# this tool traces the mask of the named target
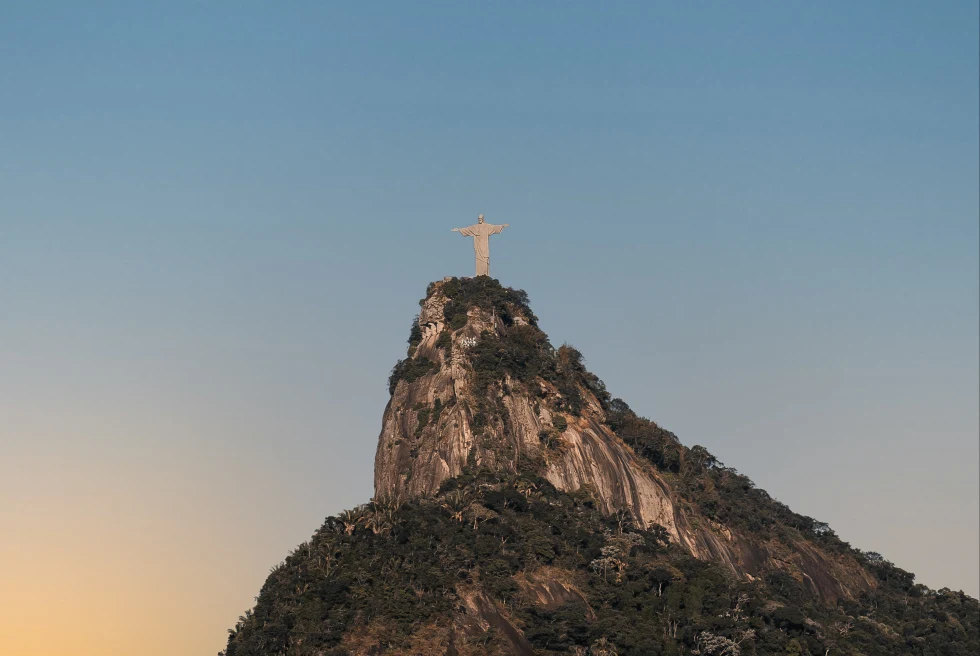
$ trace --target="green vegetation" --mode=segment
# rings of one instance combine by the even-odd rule
[[[580,389],[584,387],[594,392],[604,393],[604,387],[600,381],[585,370],[580,353],[568,344],[554,350],[545,334],[534,325],[512,325],[499,331],[499,335],[484,332],[477,343],[470,351],[471,365],[475,375],[474,393],[478,397],[485,397],[492,386],[497,385],[508,376],[540,394],[540,380],[550,384],[558,391],[553,401],[556,410],[579,416],[583,407],[583,399]]]
[[[454,278],[442,284],[441,291],[449,300],[444,309],[445,319],[454,331],[466,324],[467,310],[475,307],[493,313],[508,326],[512,324],[515,314],[520,314],[531,324],[536,326],[537,320],[530,308],[526,292],[503,287],[497,280],[483,275],[473,278]]]
[[[435,343],[435,347],[442,348],[448,350],[451,348],[452,343],[451,332],[444,329],[440,334]]]
[[[437,398],[431,407],[420,403],[413,407],[417,414],[417,423],[414,435],[416,439],[420,438],[424,429],[431,424],[437,424],[439,420],[444,407],[441,400]]]
[[[641,456],[646,458],[662,471],[679,472],[681,468],[685,450],[675,435],[659,427],[656,423],[635,414],[623,400],[617,398],[605,404],[606,420],[611,429]]]
[[[882,561],[872,568],[880,587],[859,599],[826,606],[819,603],[792,577],[779,573],[754,582],[736,580],[721,566],[695,559],[668,542],[664,530],[638,531],[624,515],[603,517],[583,494],[565,495],[540,478],[516,475],[503,477],[471,469],[446,483],[438,497],[401,504],[374,503],[326,520],[322,528],[269,574],[254,610],[242,617],[230,634],[225,656],[349,654],[345,641],[353,635],[378,641],[379,653],[405,653],[425,625],[446,626],[461,606],[461,590],[478,588],[491,597],[521,629],[537,655],[548,656],[594,653],[597,644],[621,656],[665,654],[754,654],[963,656],[975,653],[980,641],[980,609],[975,599],[946,590],[937,592],[911,582],[913,577]],[[525,588],[525,581],[549,579],[566,581],[577,592],[557,606],[543,607]]]
[[[425,357],[414,358],[410,357],[399,361],[392,370],[388,380],[389,394],[393,394],[399,381],[404,380],[410,383],[415,381],[423,376],[438,370],[439,364]]]
[[[422,342],[422,332],[418,322],[419,317],[416,315],[412,322],[408,341],[409,347],[409,355],[411,356],[415,349]]]

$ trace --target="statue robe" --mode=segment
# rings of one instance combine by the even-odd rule
[[[489,276],[489,235],[498,234],[504,229],[504,226],[491,224],[485,222],[475,224],[468,227],[459,229],[460,235],[473,237],[476,265],[476,276],[485,275]]]

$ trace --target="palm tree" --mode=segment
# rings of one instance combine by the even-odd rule
[[[344,534],[351,535],[355,531],[357,526],[360,522],[364,514],[364,506],[358,506],[353,509],[347,510],[340,515],[340,519],[343,526]]]
[[[469,504],[464,493],[460,490],[456,490],[446,495],[443,501],[442,506],[448,510],[453,518],[462,523],[463,519],[463,515]]]
[[[590,656],[618,656],[618,652],[614,644],[610,643],[604,636],[594,642],[591,646],[589,652]]]

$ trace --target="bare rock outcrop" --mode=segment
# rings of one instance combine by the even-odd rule
[[[600,405],[591,393],[582,389],[586,407],[580,417],[559,415],[543,401],[552,390],[545,384],[535,391],[508,379],[503,381],[503,388],[497,392],[501,416],[488,419],[480,415],[479,402],[469,390],[473,372],[468,366],[468,349],[504,328],[501,320],[479,309],[469,309],[466,325],[450,333],[451,348],[438,348],[436,344],[448,330],[443,312],[448,301],[437,286],[423,302],[419,320],[422,337],[409,358],[417,362],[425,358],[433,362],[431,371],[412,381],[399,381],[384,414],[375,463],[375,496],[380,497],[432,496],[446,479],[459,475],[468,463],[512,470],[528,462],[544,464],[543,475],[560,490],[574,491],[587,487],[605,512],[630,511],[642,525],[661,524],[678,540],[670,491],[658,474],[605,426]],[[561,425],[558,448],[549,449],[542,443],[541,432],[554,431]],[[528,319],[517,313],[512,319],[517,326]]]
[[[446,480],[461,475],[468,466],[507,471],[531,467],[558,489],[568,492],[586,491],[605,514],[626,513],[640,526],[662,525],[669,537],[697,558],[718,562],[739,576],[751,578],[773,568],[791,571],[822,597],[830,599],[852,596],[873,585],[856,562],[838,563],[803,539],[794,544],[767,544],[702,516],[698,508],[680,498],[657,468],[627,445],[607,423],[605,409],[593,390],[580,384],[572,390],[541,378],[519,380],[506,371],[487,383],[487,372],[478,369],[496,356],[496,348],[507,358],[501,339],[514,331],[537,331],[536,321],[528,308],[515,304],[492,308],[462,304],[445,292],[455,284],[449,279],[432,284],[421,305],[416,342],[411,344],[409,356],[394,371],[392,397],[385,410],[375,460],[375,498],[405,498],[434,496]],[[577,412],[568,411],[568,396],[577,398]]]

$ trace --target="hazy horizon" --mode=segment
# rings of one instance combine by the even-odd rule
[[[0,644],[19,656],[215,654],[274,566],[330,516],[371,498],[373,461],[391,366],[404,355],[410,324],[429,281],[473,274],[472,246],[449,229],[485,220],[511,226],[491,242],[491,274],[524,291],[553,344],[572,343],[611,392],[691,445],[701,444],[795,511],[827,522],[847,543],[882,554],[925,584],[980,594],[980,129],[980,15],[976,3],[746,4],[683,5],[539,3],[330,6],[313,3],[224,7],[202,4],[53,3],[0,7],[0,199],[0,558],[7,566],[0,603]]]

